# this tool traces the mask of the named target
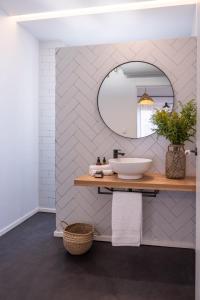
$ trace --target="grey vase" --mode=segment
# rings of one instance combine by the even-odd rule
[[[184,145],[174,145],[172,144],[168,146],[168,150],[166,154],[166,177],[170,179],[181,179],[185,178],[186,168],[186,157],[185,152]]]

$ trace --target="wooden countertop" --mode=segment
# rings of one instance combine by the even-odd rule
[[[134,180],[126,180],[120,179],[115,175],[109,176],[105,176],[102,178],[95,178],[89,175],[84,175],[76,178],[74,181],[75,186],[84,186],[97,187],[120,188],[144,189],[153,190],[160,190],[177,191],[181,191],[196,192],[196,177],[187,177],[184,179],[175,180],[173,179],[168,179],[163,175],[157,174],[151,173],[153,174],[146,174],[142,179]]]

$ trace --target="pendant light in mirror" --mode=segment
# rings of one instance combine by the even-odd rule
[[[138,104],[141,105],[154,105],[155,103],[156,102],[152,99],[154,98],[151,98],[147,93],[145,89],[145,92],[142,96],[138,101]]]

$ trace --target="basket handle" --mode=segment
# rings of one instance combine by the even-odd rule
[[[63,229],[67,228],[65,227],[69,225],[68,223],[63,220],[62,219],[61,224]]]

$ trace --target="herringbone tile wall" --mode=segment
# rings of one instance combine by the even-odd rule
[[[123,44],[102,45],[67,48],[61,48],[57,50],[56,59],[57,64],[56,69],[57,76],[56,80],[56,198],[57,220],[57,231],[61,230],[60,220],[64,220],[69,223],[79,221],[94,223],[102,236],[109,236],[111,232],[111,196],[97,195],[96,188],[77,187],[73,186],[74,177],[88,172],[88,165],[95,162],[97,156],[112,157],[112,148],[119,148],[125,151],[128,156],[145,156],[153,159],[152,171],[164,173],[165,155],[168,142],[161,138],[157,139],[155,135],[136,140],[127,139],[119,136],[110,131],[103,123],[98,113],[97,106],[97,93],[101,82],[106,74],[117,65],[129,61],[140,60],[153,63],[164,71],[170,79],[174,87],[176,100],[186,101],[195,97],[196,89],[196,38],[179,39],[156,41],[146,41]],[[143,243],[183,246],[194,246],[195,218],[195,197],[194,193],[172,192],[161,192],[157,198],[144,198],[143,225]],[[187,174],[195,174],[195,158],[192,156],[187,158]]]

